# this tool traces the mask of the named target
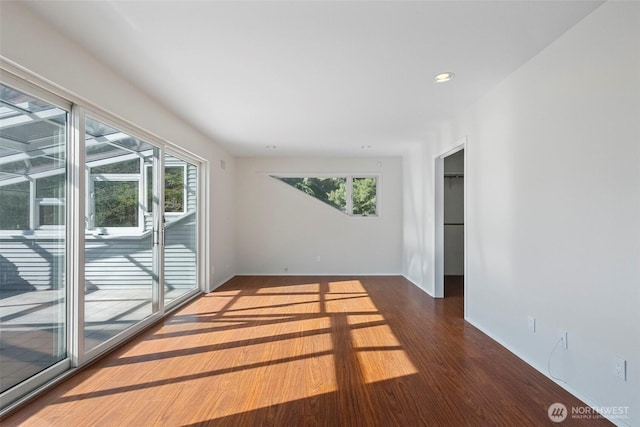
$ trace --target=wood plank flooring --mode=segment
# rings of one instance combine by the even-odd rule
[[[553,425],[546,413],[550,404],[561,401],[569,409],[582,403],[463,320],[463,293],[447,287],[447,299],[434,300],[401,277],[288,277],[236,277],[211,294],[203,295],[161,323],[2,421],[2,426],[356,426],[530,426]],[[577,420],[570,417],[560,425],[612,425],[606,420]]]

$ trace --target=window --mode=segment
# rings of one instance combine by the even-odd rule
[[[354,177],[352,181],[352,193],[353,215],[372,216],[377,215],[377,181],[375,177]]]
[[[64,225],[65,183],[65,173],[61,172],[51,176],[35,179],[31,176],[27,175],[21,178],[22,182],[4,185],[0,184],[0,198],[2,202],[0,206],[0,230],[27,231]],[[30,181],[35,181],[35,191],[34,191]],[[33,220],[30,219],[32,210],[34,213]]]
[[[137,210],[138,204],[138,183],[135,181],[109,179],[94,178],[93,189],[94,211],[94,227],[98,228],[107,227],[138,227],[139,223]]]
[[[58,226],[63,225],[65,220],[64,215],[64,205],[61,201],[45,199],[38,201],[38,222],[40,227],[47,226]]]
[[[186,168],[183,166],[167,166],[165,169],[165,213],[181,213],[185,211],[184,201],[185,199],[184,192],[185,194],[185,172]]]
[[[88,188],[89,194],[87,200],[88,228],[99,234],[110,234],[136,231],[140,232],[144,231],[143,209],[144,203],[142,165],[152,162],[153,146],[92,118],[86,117],[86,153],[89,182]]]
[[[65,174],[57,174],[50,176],[41,178],[36,180],[35,203],[37,212],[36,216],[37,220],[36,228],[45,228],[51,226],[60,226],[64,224],[65,218],[64,202],[65,198],[64,196]]]
[[[165,168],[165,214],[185,213],[185,192],[186,188],[185,183],[186,168],[184,165],[178,166],[167,166]],[[145,165],[146,171],[146,211],[149,213],[153,212],[152,193],[152,169],[151,165]]]
[[[354,176],[349,175],[341,177],[299,177],[271,176],[333,207],[350,216],[377,216],[379,211],[378,202],[378,176]]]
[[[346,178],[332,177],[327,178],[311,177],[300,178],[290,177],[274,177],[333,207],[347,214],[346,193]]]
[[[29,230],[29,212],[30,190],[29,182],[24,181],[19,183],[4,185],[0,185],[0,229],[5,230]]]

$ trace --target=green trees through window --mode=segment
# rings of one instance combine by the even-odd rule
[[[95,196],[95,227],[137,227],[139,223],[138,216],[138,183],[130,181],[96,181],[94,184]]]
[[[25,181],[19,183],[0,186],[0,229],[7,230],[25,230],[29,228],[29,217],[30,187],[29,182]]]
[[[353,215],[362,215],[366,216],[371,215],[377,215],[377,199],[376,195],[377,191],[376,178],[372,177],[354,178],[353,179],[352,191],[353,209]]]
[[[377,181],[377,177],[355,177],[351,176],[341,177],[287,177],[271,176],[341,211],[346,214],[356,216],[376,216],[378,212]]]
[[[309,195],[334,207],[346,213],[347,212],[346,199],[346,178],[335,178],[337,177],[325,178],[308,177],[302,178],[288,178],[277,178],[282,181],[304,192]]]
[[[180,213],[185,212],[184,200],[185,196],[185,166],[165,166],[165,185],[164,189],[165,205],[165,213]],[[147,212],[153,212],[152,193],[152,168],[147,166]]]

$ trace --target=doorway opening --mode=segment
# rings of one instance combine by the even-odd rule
[[[442,153],[434,158],[434,194],[435,198],[434,203],[434,297],[439,298],[458,298],[463,300],[464,308],[466,314],[465,282],[466,270],[466,229],[465,222],[466,214],[465,181],[465,156],[466,138],[463,138],[451,149]]]
[[[444,180],[443,185],[444,213],[443,218],[444,234],[443,238],[444,270],[444,297],[464,297],[464,148],[444,158]]]

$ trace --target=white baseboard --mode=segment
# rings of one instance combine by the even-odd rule
[[[424,288],[418,284],[416,283],[408,277],[406,275],[402,274],[402,278],[403,277],[415,286],[426,294],[430,297],[435,299],[434,295]]]

